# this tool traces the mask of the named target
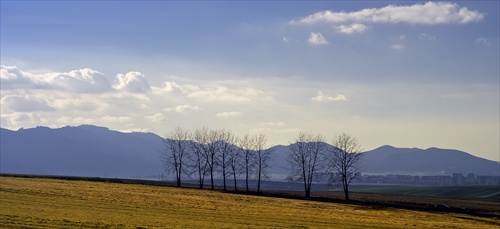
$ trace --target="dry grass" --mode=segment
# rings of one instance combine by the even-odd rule
[[[430,213],[396,209],[376,209],[369,207],[288,199],[230,194],[205,190],[125,184],[47,179],[0,177],[0,228],[71,228],[75,227],[94,228],[333,228],[466,228],[498,228],[500,221],[496,219],[481,218],[463,215]]]

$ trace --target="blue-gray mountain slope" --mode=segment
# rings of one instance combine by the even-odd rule
[[[67,127],[52,129],[45,127],[40,127],[15,131],[0,129],[0,173],[9,173],[84,176],[141,178],[161,175],[163,170],[160,158],[160,152],[164,147],[161,136],[150,133],[124,133],[110,130],[106,128],[86,125],[75,127]],[[443,174],[448,175],[455,172],[467,173],[471,172],[477,175],[500,175],[500,163],[477,157],[461,151],[432,148],[424,150],[415,148],[409,149],[384,146],[367,152],[362,161],[365,173],[434,175]],[[267,172],[276,179],[285,178],[288,174],[288,165],[287,160],[288,146],[273,146],[273,162]]]
[[[149,133],[123,133],[96,126],[83,125],[83,126],[54,129],[43,127],[13,131],[1,129],[0,142],[0,173],[13,173],[80,176],[115,177],[141,177],[161,174],[162,170],[160,159],[160,151],[163,146],[162,140],[159,136]]]

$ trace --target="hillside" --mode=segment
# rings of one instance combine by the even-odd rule
[[[491,175],[500,176],[500,163],[477,157],[468,153],[456,150],[446,149],[430,148],[425,150],[416,148],[397,148],[390,146],[382,146],[382,147],[366,152],[363,161],[363,165],[366,173],[389,174],[431,175],[448,175],[452,173],[462,173],[465,175],[472,172],[476,175]]]
[[[40,127],[15,131],[1,129],[0,162],[0,172],[7,173],[44,174],[107,177],[141,177],[161,174],[162,170],[160,159],[160,151],[163,146],[162,140],[159,136],[149,133],[123,133],[96,126],[83,125],[76,127],[66,127],[55,129]]]
[[[157,177],[162,173],[163,169],[160,159],[160,152],[164,147],[161,136],[150,133],[124,133],[110,130],[106,128],[87,125],[75,127],[66,127],[54,129],[44,127],[40,127],[15,131],[0,129],[0,173],[9,173],[82,176],[109,177],[125,177],[134,178]],[[448,175],[455,172],[467,173],[471,172],[477,175],[500,175],[500,164],[459,151],[433,148],[424,150],[415,148],[411,149],[397,148],[389,146],[384,146],[367,152],[361,163],[364,169],[364,173],[434,175],[444,174]],[[279,145],[272,147],[273,162],[267,172],[275,179],[284,179],[288,174],[288,164],[287,160],[288,146]]]

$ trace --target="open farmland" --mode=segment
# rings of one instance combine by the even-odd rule
[[[31,178],[0,177],[0,228],[7,228],[66,228],[70,227],[105,228],[215,228],[248,228],[298,227],[319,228],[337,227],[348,228],[410,228],[498,228],[500,223],[498,219],[476,217],[465,215],[421,212],[390,208],[379,208],[342,204],[278,198],[242,195],[195,189],[97,182]]]

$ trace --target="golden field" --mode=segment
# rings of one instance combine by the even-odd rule
[[[432,213],[388,208],[384,209],[344,204],[234,194],[188,188],[179,188],[143,185],[33,178],[0,177],[0,228],[72,228],[76,227],[91,228],[499,228],[500,220],[457,214]]]

